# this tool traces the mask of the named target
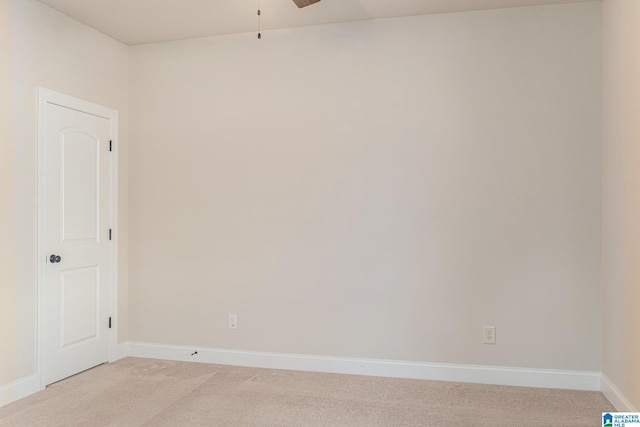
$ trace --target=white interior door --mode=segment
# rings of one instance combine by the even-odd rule
[[[109,360],[110,294],[111,279],[110,274],[110,147],[111,123],[109,119],[50,103],[45,103],[41,147],[44,151],[43,163],[45,180],[44,191],[46,209],[44,213],[46,258],[44,272],[44,299],[43,346],[44,382],[50,384]]]

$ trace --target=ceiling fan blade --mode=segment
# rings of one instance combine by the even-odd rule
[[[298,7],[298,8],[302,8],[318,2],[321,0],[293,0],[294,2]]]

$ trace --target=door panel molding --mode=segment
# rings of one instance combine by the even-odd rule
[[[46,279],[46,269],[48,260],[47,245],[47,231],[46,218],[47,196],[46,149],[47,105],[54,105],[92,115],[109,120],[110,136],[112,150],[109,161],[109,221],[111,229],[118,231],[118,111],[87,101],[40,87],[37,91],[37,203],[37,252],[36,267],[37,271],[36,352],[36,376],[41,390],[46,387],[44,371],[46,354],[44,342],[45,336],[46,303],[45,299]],[[113,320],[112,326],[109,330],[109,362],[117,361],[118,273],[118,243],[114,239],[109,247],[109,267],[110,275],[108,299],[109,310]]]

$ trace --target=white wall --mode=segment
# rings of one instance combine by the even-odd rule
[[[0,310],[0,391],[11,393],[11,385],[35,374],[36,326],[36,104],[37,87],[41,86],[119,110],[120,114],[121,196],[121,222],[125,231],[120,233],[122,305],[126,311],[126,223],[127,180],[126,168],[128,109],[128,51],[127,47],[33,0],[0,0],[0,77],[2,122],[0,148]],[[126,339],[126,325],[121,321],[121,339]],[[0,393],[0,400],[11,397]]]
[[[260,42],[252,33],[130,48],[131,161],[129,196],[130,241],[129,338],[133,341],[293,353],[472,364],[597,371],[601,369],[601,4],[587,3],[393,19],[266,32]],[[497,325],[497,346],[482,345],[482,325]],[[227,314],[239,314],[239,330],[227,330]]]
[[[640,311],[638,307],[640,300],[640,63],[640,2],[633,0],[607,0],[603,2],[604,66],[603,187],[603,233],[604,309],[603,374],[609,382],[604,384],[607,397],[621,410],[640,410]]]
[[[7,381],[7,378],[12,378],[10,373],[3,368],[8,365],[14,365],[14,354],[10,351],[4,351],[12,346],[16,336],[12,322],[14,318],[14,306],[16,287],[14,280],[14,271],[13,250],[15,245],[13,236],[14,214],[12,206],[13,149],[10,118],[12,109],[11,96],[12,69],[10,59],[12,55],[12,34],[11,3],[6,1],[0,1],[0,296],[0,359],[0,384]]]

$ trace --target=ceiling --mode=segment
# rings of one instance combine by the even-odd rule
[[[257,12],[259,1],[261,5],[263,30],[345,22],[440,13],[565,3],[587,2],[592,0],[324,0],[303,9],[298,9],[291,0],[38,0],[43,3],[103,33],[128,45],[151,43],[217,35],[258,31]]]

